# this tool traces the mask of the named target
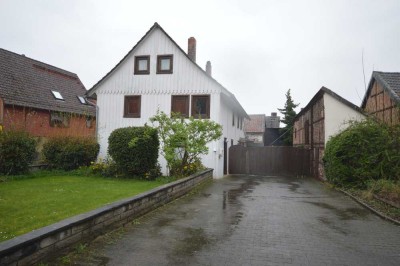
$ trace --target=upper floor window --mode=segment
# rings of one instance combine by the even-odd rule
[[[124,105],[124,117],[129,118],[140,118],[141,112],[141,96],[125,96]]]
[[[194,118],[210,118],[210,95],[195,95],[193,96],[192,97],[192,104],[191,113]]]
[[[79,100],[81,104],[87,104],[87,103],[84,97],[80,96],[77,96],[77,97]]]
[[[172,74],[173,72],[173,55],[158,55],[157,58],[157,74]]]
[[[232,126],[236,125],[235,124],[235,116],[233,112],[232,117]]]
[[[189,96],[185,95],[181,95],[177,96],[172,96],[171,111],[172,112],[176,113],[180,113],[183,117],[189,117]]]
[[[150,72],[150,56],[146,55],[148,56],[135,56],[135,63],[134,70],[134,74],[138,75],[143,74],[149,74]]]

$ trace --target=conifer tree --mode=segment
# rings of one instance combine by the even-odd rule
[[[295,104],[292,98],[290,92],[290,88],[285,95],[286,97],[286,101],[283,109],[278,108],[279,112],[283,115],[283,119],[280,121],[285,124],[285,127],[281,128],[280,133],[282,141],[284,145],[291,146],[293,145],[293,133],[294,119],[296,115],[296,111],[294,109],[300,104]]]

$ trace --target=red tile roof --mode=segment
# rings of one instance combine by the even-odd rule
[[[264,132],[265,130],[265,114],[255,114],[251,115],[251,113],[249,116],[251,120],[247,120],[246,118],[244,125],[244,131],[247,132],[251,132],[255,133],[260,132]]]

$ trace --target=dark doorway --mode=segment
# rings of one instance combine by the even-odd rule
[[[224,155],[223,153],[224,158],[223,173],[225,175],[227,175],[227,145],[228,141],[227,143],[227,138],[224,138]]]

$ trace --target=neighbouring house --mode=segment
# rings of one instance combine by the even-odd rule
[[[5,131],[14,130],[23,130],[38,138],[39,141],[38,150],[46,139],[46,138],[56,136],[95,136],[95,121],[96,109],[95,105],[88,102],[85,98],[86,89],[76,74],[70,72],[7,50],[0,48],[0,129]]]
[[[325,146],[330,137],[335,135],[346,128],[348,125],[347,121],[354,120],[359,121],[365,118],[365,116],[360,108],[323,86],[314,96],[308,104],[296,115],[295,120],[293,134],[293,146],[298,147],[303,147],[311,150],[310,156],[311,164],[311,172],[313,176],[325,180],[322,160],[324,152]]]
[[[99,159],[107,157],[108,138],[112,131],[118,128],[132,126],[142,126],[149,122],[149,118],[155,115],[158,109],[167,113],[178,112],[187,117],[191,116],[214,120],[223,126],[223,135],[221,139],[208,145],[210,153],[202,158],[204,165],[214,169],[214,177],[220,177],[227,173],[228,165],[228,148],[244,137],[243,126],[243,120],[248,117],[245,111],[232,93],[225,88],[212,77],[211,68],[211,63],[207,62],[205,71],[196,64],[196,40],[192,37],[188,39],[188,53],[184,52],[159,24],[155,23],[149,30],[115,67],[108,72],[105,76],[88,91],[87,96],[97,98],[98,116],[97,133],[100,146]],[[160,156],[159,161],[165,174],[167,172],[165,159]]]
[[[283,145],[282,139],[280,137],[280,117],[279,115],[278,117],[276,112],[272,112],[270,116],[266,116],[266,124],[264,141],[264,145],[267,146],[279,146]]]
[[[249,114],[250,119],[246,119],[244,123],[244,129],[246,141],[246,146],[264,146],[264,139],[266,120],[265,114]]]
[[[362,102],[361,107],[365,112],[390,125],[395,125],[400,123],[400,73],[392,72],[382,72],[374,71],[368,86],[366,93]]]

